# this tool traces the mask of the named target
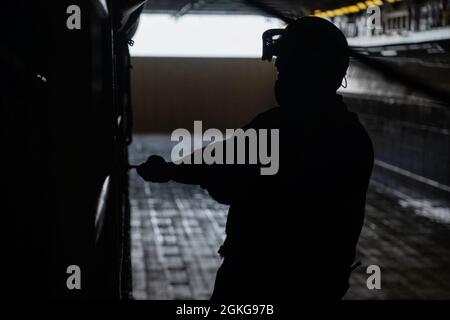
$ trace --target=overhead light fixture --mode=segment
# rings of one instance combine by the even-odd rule
[[[342,10],[340,9],[336,9],[334,11],[333,9],[333,13],[336,15],[334,16],[340,16],[344,14]]]
[[[355,5],[361,10],[363,10],[367,8],[366,4],[362,2],[360,2]]]
[[[360,8],[358,6],[354,5],[350,6],[349,5],[348,9],[350,13],[356,13],[360,11]]]
[[[323,12],[320,10],[314,10],[314,15],[325,18],[330,17],[334,17],[349,14],[357,13],[361,11],[373,6],[381,6],[385,3],[381,0],[369,0],[362,2],[358,2],[353,5],[342,7],[337,9],[327,10]],[[402,0],[385,0],[391,3],[398,2]]]

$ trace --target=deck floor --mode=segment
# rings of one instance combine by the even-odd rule
[[[224,232],[228,206],[221,205],[210,198],[207,192],[195,186],[184,185],[172,182],[164,184],[145,183],[133,170],[130,174],[130,187],[132,242],[133,292],[134,299],[208,299],[211,294],[217,269],[221,262],[217,251],[225,236]],[[400,194],[372,183],[367,198],[366,220],[359,243],[357,255],[362,264],[352,275],[350,289],[344,299],[450,299],[450,228],[448,208],[437,208],[426,201],[407,202]],[[144,162],[148,155],[161,154],[168,160],[171,148],[170,136],[161,135],[136,135],[130,150],[130,163]],[[375,264],[381,267],[381,290],[368,290],[366,283],[366,266]]]

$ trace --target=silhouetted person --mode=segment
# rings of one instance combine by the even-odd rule
[[[285,299],[302,297],[340,299],[348,289],[348,281],[355,255],[355,248],[363,224],[366,192],[373,165],[373,149],[370,139],[355,114],[348,111],[340,96],[336,94],[346,73],[349,60],[348,47],[345,37],[332,23],[318,17],[304,17],[291,24],[284,30],[270,30],[265,33],[264,59],[275,57],[279,76],[274,87],[279,106],[259,115],[244,128],[280,129],[280,165],[277,175],[260,175],[259,165],[195,165],[166,163],[161,157],[153,156],[138,168],[138,173],[148,181],[161,182],[170,180],[201,185],[218,201],[230,205],[226,229],[227,237],[219,252],[225,258],[218,271],[212,299],[266,298]]]

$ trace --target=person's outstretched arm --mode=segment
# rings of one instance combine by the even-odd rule
[[[203,159],[204,148],[195,151],[184,159],[180,160],[178,165],[172,162],[166,162],[161,156],[150,156],[146,162],[142,164],[137,168],[137,172],[147,181],[156,182],[167,182],[171,180],[180,183],[198,185],[207,190],[213,198],[222,203],[229,204],[232,200],[244,195],[248,187],[258,183],[261,172],[262,165],[259,158],[256,164],[213,164],[209,165],[202,162],[202,164],[194,164],[194,158]],[[267,119],[279,119],[277,107],[264,113],[259,115],[251,122],[242,128],[243,132],[249,129],[265,128]],[[209,146],[215,150],[223,150],[223,163],[225,163],[227,148],[227,142],[237,137],[233,136],[225,140],[216,142]],[[245,149],[246,157],[249,158],[249,146],[246,144]],[[236,143],[233,143],[234,151],[234,161],[237,153]]]
[[[252,165],[244,164],[193,164],[194,154],[198,152],[202,154],[204,149],[200,149],[187,156],[189,161],[182,161],[178,164],[171,162],[166,162],[162,157],[155,155],[150,156],[145,163],[141,164],[137,169],[138,174],[146,181],[155,182],[163,182],[174,181],[185,184],[199,185],[208,191],[211,196],[217,201],[224,204],[231,204],[232,201],[242,194],[242,190],[258,176],[260,171],[260,166],[257,164]],[[223,148],[226,141],[216,142],[221,143]]]

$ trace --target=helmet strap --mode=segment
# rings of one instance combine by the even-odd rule
[[[341,87],[346,88],[347,88],[347,83],[348,85],[347,80],[346,75],[345,77],[344,75],[343,80],[345,82],[345,86],[343,83],[341,83]]]

